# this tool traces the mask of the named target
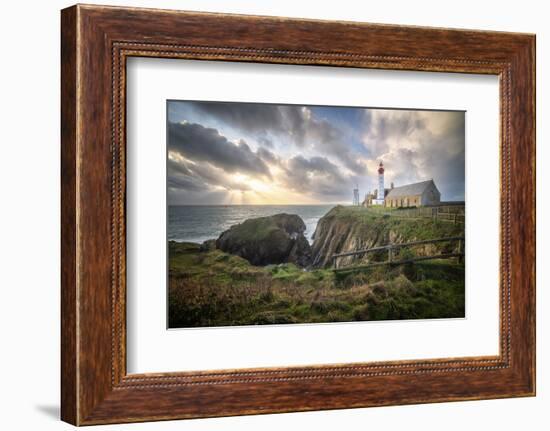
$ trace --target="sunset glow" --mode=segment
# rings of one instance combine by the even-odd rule
[[[426,179],[435,179],[445,200],[464,200],[464,112],[430,111],[238,103],[170,101],[168,107],[168,199],[170,205],[306,204],[350,203],[353,188],[358,185],[362,195],[376,188],[376,171],[379,161],[383,159],[386,167],[386,177],[396,184],[412,183]]]

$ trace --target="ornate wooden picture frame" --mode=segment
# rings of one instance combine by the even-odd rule
[[[62,11],[61,45],[62,53],[62,135],[62,234],[61,417],[66,422],[82,425],[406,404],[535,395],[535,39],[534,35],[353,23],[80,5]],[[301,65],[325,65],[359,68],[470,73],[498,75],[500,84],[500,152],[501,156],[500,237],[500,355],[494,356],[237,370],[143,374],[126,373],[126,262],[125,258],[126,126],[126,60],[133,56]]]

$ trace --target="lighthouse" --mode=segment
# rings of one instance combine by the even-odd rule
[[[379,165],[378,172],[378,183],[377,198],[376,198],[374,203],[377,205],[383,205],[384,203],[385,194],[384,183],[384,168],[382,160]]]

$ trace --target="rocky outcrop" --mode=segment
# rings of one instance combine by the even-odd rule
[[[272,216],[249,219],[240,224],[233,226],[228,230],[222,233],[216,241],[216,247],[221,250],[244,258],[254,265],[261,265],[285,263],[291,262],[303,267],[309,266],[311,259],[311,248],[304,234],[306,227],[302,219],[298,215],[278,214]]]
[[[211,239],[203,242],[200,246],[200,251],[205,252],[207,252],[212,251],[216,249],[216,240],[212,239]]]
[[[371,247],[380,242],[378,236],[372,232],[369,236],[362,233],[364,229],[363,223],[351,217],[346,216],[343,212],[345,208],[341,206],[337,206],[330,211],[323,217],[319,221],[313,236],[312,255],[312,265],[315,267],[326,267],[332,265],[332,255]]]
[[[376,247],[391,243],[395,244],[419,240],[459,236],[464,235],[464,227],[450,223],[435,223],[430,219],[404,219],[376,213],[360,207],[352,207],[336,206],[320,219],[313,237],[311,265],[315,267],[327,267],[332,265],[332,255]],[[367,255],[352,256],[339,259],[339,265],[345,266],[360,263],[386,260],[387,252],[377,252]],[[445,252],[455,252],[456,244],[442,243],[439,245],[429,244],[414,248],[414,254],[419,255],[427,255]]]

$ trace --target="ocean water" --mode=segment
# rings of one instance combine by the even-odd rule
[[[295,214],[301,217],[306,225],[305,237],[311,242],[318,220],[336,205],[231,205],[225,206],[218,205],[214,206],[168,206],[168,240],[182,241],[200,243],[209,239],[217,239],[221,233],[228,229],[233,225],[241,223],[247,219],[252,218],[268,216],[280,213]]]

